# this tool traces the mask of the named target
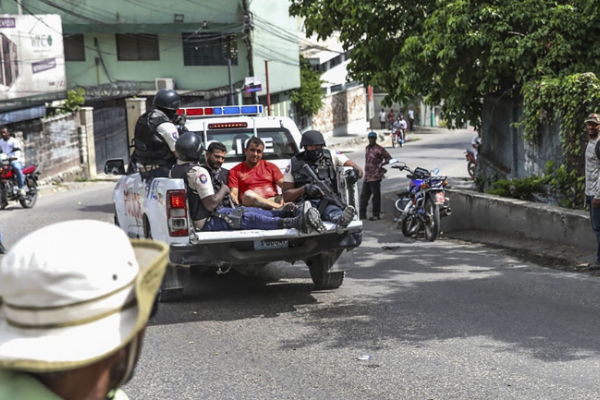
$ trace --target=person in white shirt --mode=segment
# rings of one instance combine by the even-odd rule
[[[384,110],[385,109],[381,109],[379,116],[380,123],[380,127],[381,129],[385,129],[386,126],[387,116]]]
[[[17,182],[19,189],[19,196],[24,197],[26,196],[24,177],[22,170],[23,169],[22,158],[22,148],[19,140],[11,136],[11,134],[7,127],[0,127],[0,134],[2,138],[0,140],[0,150],[8,156],[17,178]]]
[[[409,127],[410,131],[413,131],[414,121],[415,117],[414,116],[414,111],[413,109],[409,109],[408,111],[409,123]]]
[[[471,143],[473,150],[474,148],[473,152],[475,159],[476,161],[478,157],[478,151],[481,144],[481,138],[480,133],[477,133],[473,138]]]

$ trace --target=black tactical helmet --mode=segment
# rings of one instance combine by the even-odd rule
[[[182,161],[197,161],[199,160],[203,150],[202,143],[200,139],[195,133],[191,132],[186,132],[180,136],[177,140],[175,145],[175,149],[177,153],[178,158]]]
[[[326,146],[326,144],[323,136],[321,132],[315,130],[311,130],[306,132],[302,135],[300,146],[301,147],[305,147],[309,145],[321,145]]]
[[[161,89],[156,94],[153,101],[153,106],[158,108],[176,111],[180,105],[180,100],[179,96],[177,92],[173,90]]]

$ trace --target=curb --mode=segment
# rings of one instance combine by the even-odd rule
[[[469,190],[448,189],[447,193],[453,214],[441,220],[441,231],[443,237],[474,243],[482,243],[527,254],[545,262],[551,261],[555,268],[573,271],[575,266],[592,261],[596,256],[596,242],[587,213],[580,210],[570,210],[544,204],[505,198]],[[394,192],[382,193],[382,209],[390,220],[396,216],[395,202],[398,194]]]
[[[64,192],[81,188],[86,187],[93,186],[98,183],[115,183],[119,180],[120,176],[109,176],[107,175],[94,180],[80,181],[66,181],[59,184],[54,184],[42,185],[38,186],[38,192],[41,197],[45,197]]]

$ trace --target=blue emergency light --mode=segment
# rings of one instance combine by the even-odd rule
[[[180,115],[184,114],[188,117],[224,116],[243,115],[258,115],[263,113],[263,105],[245,105],[243,106],[228,106],[206,107],[197,107],[183,108],[176,111]]]

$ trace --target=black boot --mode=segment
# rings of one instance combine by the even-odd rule
[[[278,211],[282,213],[281,214],[282,218],[290,218],[294,217],[296,209],[296,207],[294,203],[287,203],[282,206],[278,208],[275,208],[274,211]]]
[[[0,254],[6,254],[8,251],[0,241]]]
[[[349,205],[344,209],[342,214],[339,220],[337,221],[336,226],[336,230],[338,233],[342,233],[352,221],[356,215],[356,210],[353,206]]]
[[[289,229],[294,228],[305,233],[309,233],[314,230],[320,233],[324,232],[325,228],[321,220],[319,212],[313,207],[311,203],[306,201],[295,218],[286,218],[280,219],[283,229]]]

